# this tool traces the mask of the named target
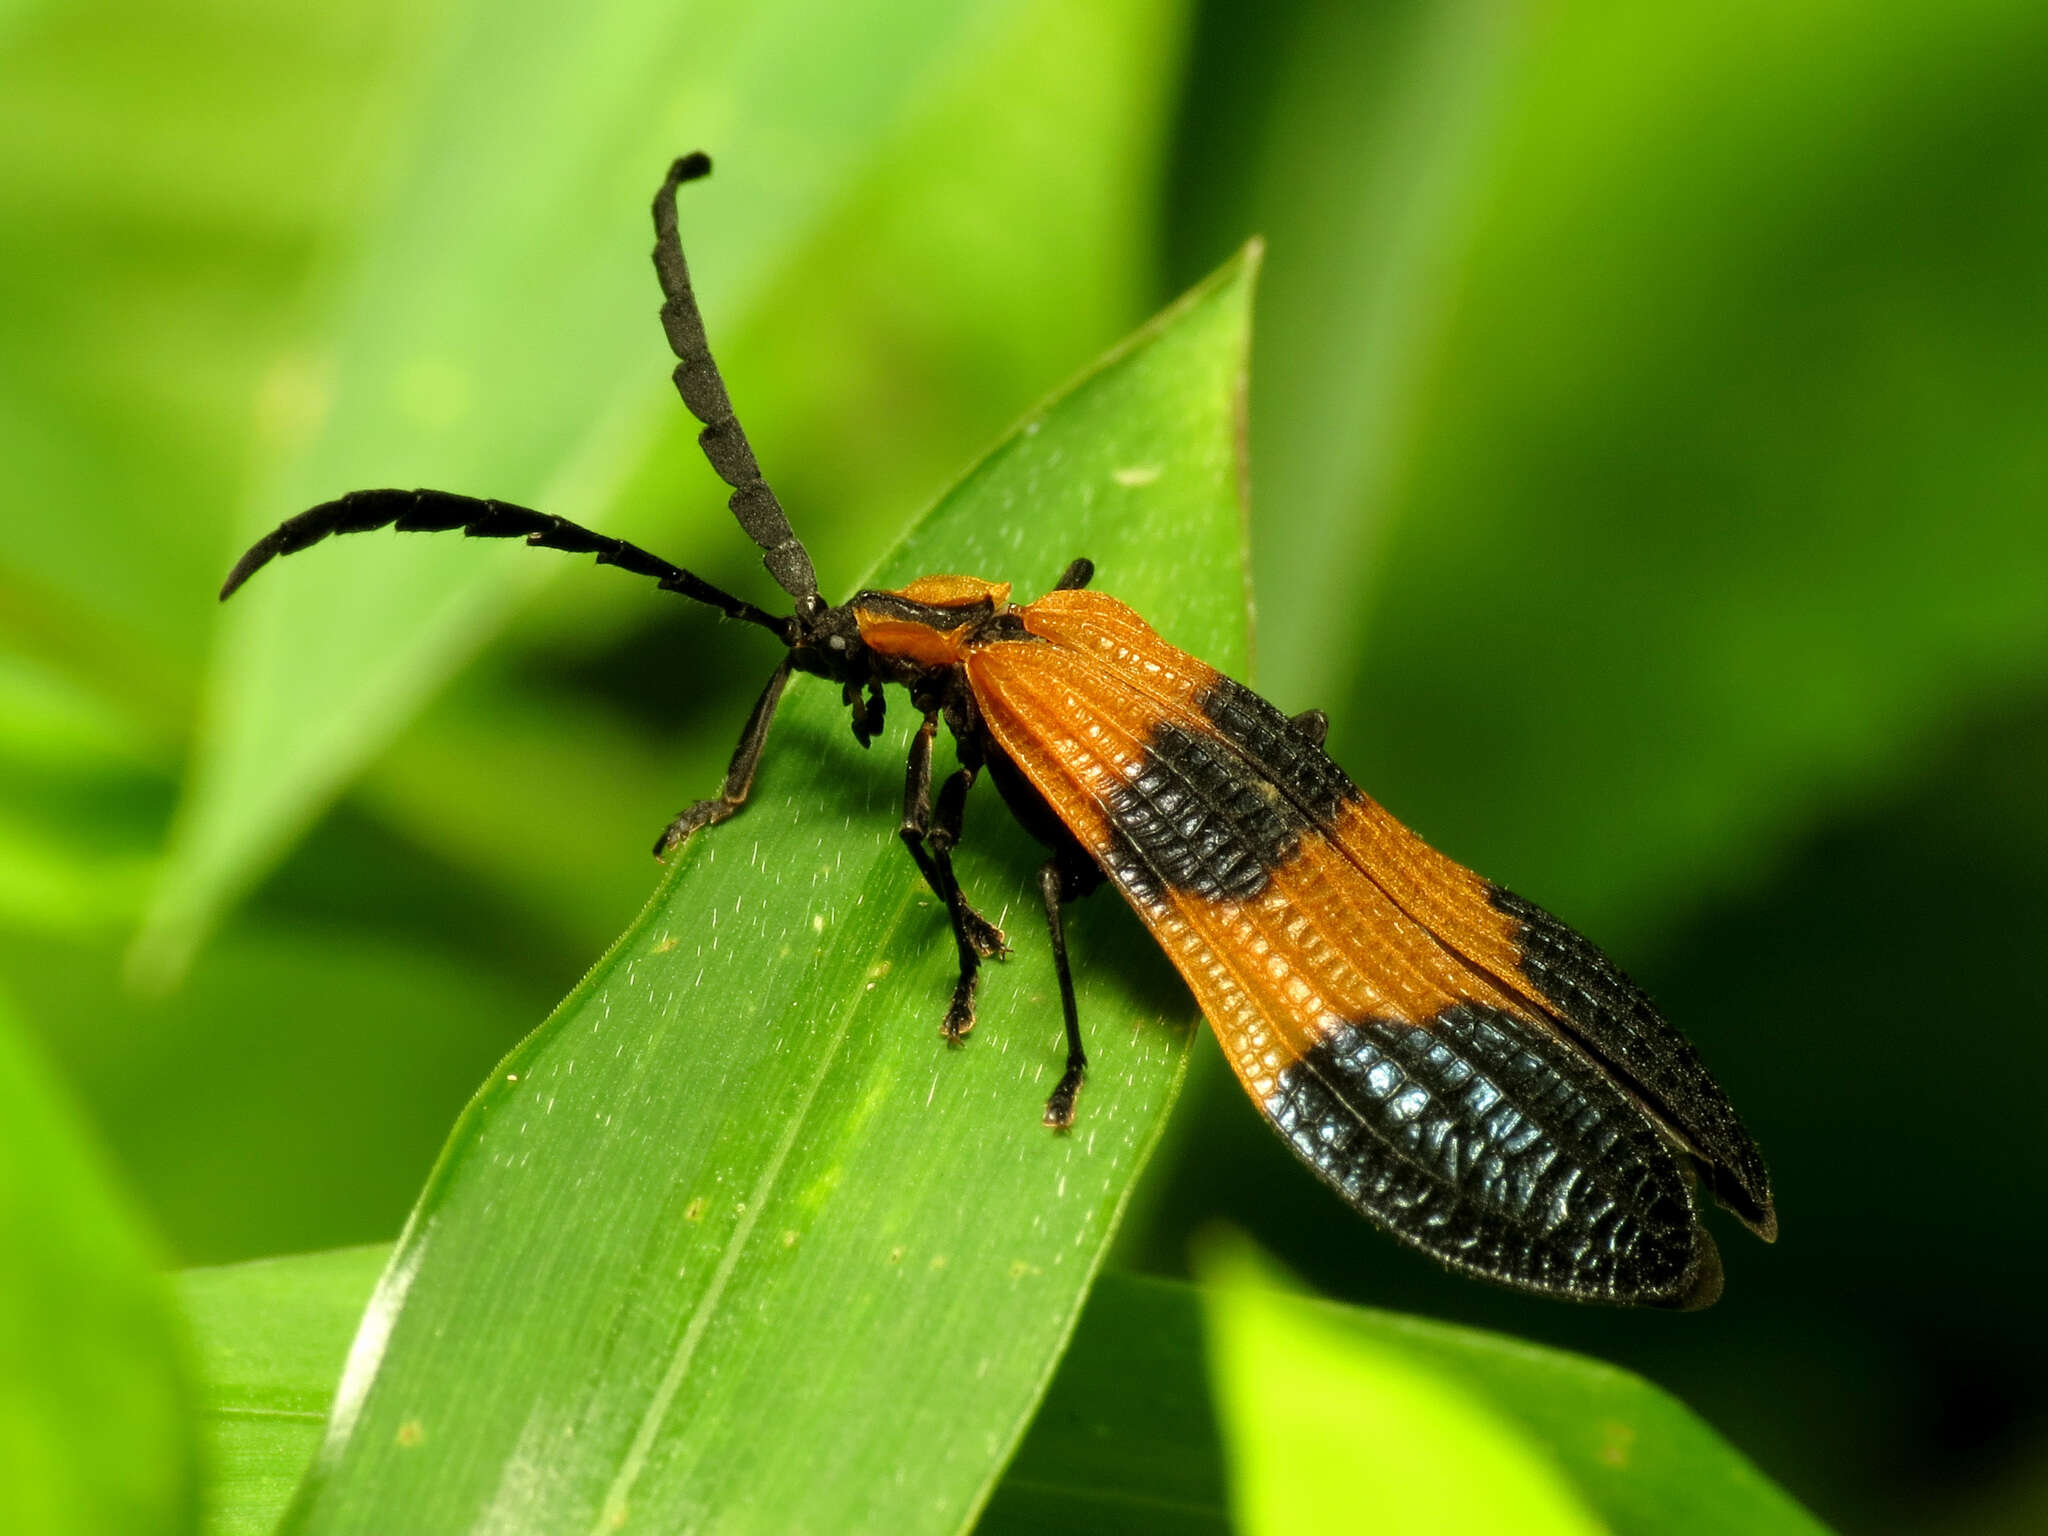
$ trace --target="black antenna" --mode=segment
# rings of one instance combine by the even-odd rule
[[[711,160],[701,150],[674,161],[653,203],[657,239],[652,256],[665,299],[660,316],[671,349],[679,360],[672,378],[687,408],[704,426],[698,441],[713,469],[734,490],[728,504],[743,530],[764,552],[764,564],[775,581],[800,604],[817,596],[818,586],[811,560],[762,475],[709,348],[677,229],[676,194],[679,186],[710,174]]]
[[[368,531],[392,525],[400,532],[441,532],[459,528],[469,537],[522,538],[530,545],[577,553],[594,553],[599,564],[613,565],[656,580],[660,586],[717,608],[725,615],[764,627],[786,639],[789,623],[630,543],[586,529],[566,519],[512,504],[431,490],[372,489],[352,492],[289,518],[245,552],[227,578],[219,594],[223,601],[275,556],[297,552],[331,535]]]

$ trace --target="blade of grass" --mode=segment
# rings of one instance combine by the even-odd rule
[[[1246,1536],[1275,1536],[1340,1529],[1364,1490],[1371,1490],[1374,1526],[1395,1536],[1426,1531],[1438,1536],[1476,1536],[1505,1529],[1537,1536],[1600,1536],[1602,1527],[1557,1468],[1480,1397],[1372,1337],[1345,1331],[1274,1289],[1270,1269],[1242,1242],[1217,1242],[1204,1257],[1214,1390],[1229,1445],[1235,1523]]]
[[[730,388],[831,592],[900,532],[905,512],[955,475],[1012,422],[1019,402],[1039,398],[1143,320],[1156,303],[1153,226],[1161,111],[1180,44],[1183,0],[1034,0],[1011,6],[996,37],[960,65],[860,177],[740,329],[717,332]],[[535,705],[519,681],[662,617],[700,642],[744,649],[753,637],[718,633],[650,592],[624,599],[614,584],[563,579],[522,613],[489,659],[433,703],[370,768],[355,794],[424,845],[574,924],[596,954],[645,897],[647,810],[724,771],[726,720],[746,710],[759,679],[701,675],[661,696],[659,737],[623,730],[598,699],[566,725],[559,687]],[[759,569],[727,524],[702,524],[704,562],[675,540],[678,506],[714,507],[687,413],[673,410],[605,521],[607,530],[663,551],[714,580],[754,581]],[[1051,143],[1088,143],[1088,154],[1045,153]],[[517,844],[501,837],[509,816],[526,829]],[[574,856],[592,845],[617,851],[610,859]]]
[[[1033,1536],[1056,1529],[1064,1536],[1228,1536],[1231,1529],[1224,1475],[1223,1447],[1211,1405],[1205,1368],[1199,1293],[1188,1284],[1140,1277],[1111,1270],[1094,1287],[1059,1371],[976,1528],[978,1536]]]
[[[1564,7],[1530,25],[1431,371],[1421,382],[1368,627],[1323,641],[1349,670],[1303,701],[1329,709],[1339,756],[1394,810],[1642,965],[1678,917],[1747,891],[1814,829],[1902,781],[1956,722],[2038,683],[2048,651],[2048,520],[2041,517],[2048,354],[2029,343],[2048,323],[2038,256],[2048,232],[2042,92],[2048,89],[2048,11],[2012,0],[1888,7],[1694,3],[1649,8]],[[1321,552],[1321,528],[1261,531]]]
[[[414,870],[422,901],[413,911],[391,911],[382,933],[338,918],[237,923],[200,959],[187,986],[165,999],[138,998],[119,983],[117,945],[0,932],[0,972],[44,1043],[101,1122],[103,1145],[179,1260],[201,1264],[387,1235],[397,1229],[480,1073],[514,1044],[563,983],[520,974],[502,950],[468,965],[402,929],[432,922],[434,901],[476,901],[475,887],[438,878],[431,868]],[[574,963],[527,930],[511,938],[547,955],[545,974],[574,974]],[[396,863],[411,849],[369,853]]]
[[[975,1528],[985,1536],[1059,1529],[1073,1536],[1186,1536],[1190,1532],[1228,1532],[1219,1439],[1211,1416],[1203,1367],[1199,1294],[1190,1286],[1111,1272],[1092,1291],[1043,1405]],[[313,1458],[356,1324],[392,1249],[378,1245],[186,1271],[177,1277],[180,1297],[197,1346],[209,1467],[206,1536],[267,1536],[284,1511],[294,1484]]]
[[[196,1525],[198,1479],[183,1348],[147,1240],[49,1072],[22,1039],[10,1006],[0,999],[0,1529],[54,1536],[93,1536],[106,1531],[172,1536]]]
[[[1487,176],[1529,19],[1520,0],[1454,0],[1439,4],[1342,8],[1293,27],[1277,98],[1285,102],[1249,187],[1257,226],[1273,238],[1276,257],[1263,332],[1271,361],[1253,454],[1260,505],[1287,511],[1259,529],[1254,560],[1260,592],[1288,594],[1261,640],[1260,677],[1312,704],[1338,695],[1357,667],[1354,648],[1332,640],[1331,616],[1343,614],[1353,635],[1379,584],[1382,548],[1426,388],[1470,252],[1474,207]]]
[[[1275,1428],[1271,1417],[1253,1417],[1267,1392],[1288,1391],[1309,1402],[1318,1384],[1276,1378],[1277,1351],[1313,1345],[1309,1373],[1389,1375],[1413,1386],[1418,1377],[1555,1467],[1588,1509],[1616,1533],[1818,1533],[1814,1521],[1688,1410],[1631,1372],[1497,1335],[1272,1291],[1268,1272],[1227,1266],[1209,1288],[1109,1272],[1094,1288],[1040,1409],[975,1528],[983,1536],[1062,1530],[1070,1536],[1148,1536],[1231,1530],[1223,1466],[1224,1445],[1205,1374],[1205,1310],[1242,1336],[1225,1342],[1214,1364],[1229,1376],[1222,1417],[1235,1439]],[[354,1324],[390,1249],[380,1246],[184,1273],[179,1282],[200,1353],[214,1480],[208,1536],[256,1536],[273,1528],[293,1481],[313,1455]],[[1353,1512],[1383,1463],[1400,1482],[1406,1443],[1398,1426],[1391,1440],[1347,1443],[1330,1465]],[[1499,1508],[1490,1529],[1527,1529]]]
[[[729,175],[690,195],[690,245],[700,285],[720,297],[715,320],[728,332],[904,110],[996,0],[966,7],[920,0],[822,9],[792,0],[735,8],[641,0],[591,9],[520,0],[474,10],[425,90],[416,151],[363,236],[323,374],[316,430],[256,497],[250,533],[354,485],[439,484],[592,519],[667,403],[654,381],[664,362],[649,300],[647,196],[670,155],[704,142],[723,152]],[[176,975],[215,918],[419,703],[548,572],[547,562],[428,541],[352,539],[325,551],[317,569],[258,584],[225,611],[216,649],[210,708],[166,874],[133,960],[138,976],[160,982]]]
[[[973,1044],[950,1050],[936,1033],[953,959],[943,922],[890,836],[901,794],[896,750],[858,756],[831,689],[795,689],[745,817],[692,844],[638,922],[541,1030],[510,1055],[459,1122],[359,1331],[321,1453],[286,1522],[286,1530],[606,1531],[634,1514],[663,1525],[745,1530],[957,1530],[973,1516],[1044,1387],[1133,1179],[1177,1087],[1193,1017],[1181,988],[1120,907],[1101,902],[1074,923],[1078,979],[1097,1063],[1075,1132],[1055,1136],[1037,1122],[1059,1060],[1056,992],[1045,947],[1034,942],[1033,853],[988,800],[976,807],[962,879],[1018,936],[1018,957],[989,975]],[[929,570],[988,570],[1035,592],[1085,550],[1106,585],[1154,616],[1166,634],[1237,669],[1245,654],[1240,442],[1253,254],[1247,252],[1012,435],[881,565],[884,583]]]
[[[177,1276],[178,1295],[195,1342],[202,1399],[200,1424],[209,1475],[204,1505],[206,1536],[266,1536],[275,1529],[295,1486],[315,1454],[355,1327],[392,1250],[388,1243],[183,1272]]]
[[[310,261],[359,223],[360,172],[377,161],[424,48],[460,0],[369,0],[311,11],[288,0],[186,0],[173,11],[148,0],[89,0],[82,5],[32,6],[33,22],[0,39],[0,283],[11,319],[0,341],[0,450],[17,514],[0,525],[0,633],[91,687],[132,718],[166,757],[181,756],[214,619],[204,595],[217,580],[247,489],[254,425],[284,405]]]
[[[1336,1304],[1277,1289],[1275,1268],[1240,1238],[1211,1243],[1201,1261],[1217,1410],[1229,1451],[1238,1529],[1260,1533],[1344,1528],[1369,1496],[1376,1528],[1388,1532],[1596,1532],[1672,1536],[1740,1531],[1757,1536],[1822,1536],[1823,1527],[1682,1405],[1638,1376],[1588,1359],[1473,1330]]]

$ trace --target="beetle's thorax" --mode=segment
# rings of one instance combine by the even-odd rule
[[[923,577],[895,591],[865,591],[848,603],[855,616],[861,640],[888,672],[904,664],[920,673],[935,669],[952,669],[963,662],[966,649],[982,637],[981,632],[1000,615],[1010,613],[1010,584],[989,582],[967,576],[941,575]]]

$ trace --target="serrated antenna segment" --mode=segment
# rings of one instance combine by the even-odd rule
[[[382,488],[354,491],[291,517],[249,548],[231,571],[219,594],[224,601],[274,557],[299,552],[328,537],[391,527],[400,532],[463,532],[468,538],[521,538],[530,546],[594,555],[598,564],[609,565],[655,580],[661,588],[704,603],[731,617],[783,634],[786,622],[640,547],[549,514],[514,504],[425,489]]]
[[[657,237],[653,258],[665,300],[660,313],[665,334],[678,363],[672,376],[684,404],[703,425],[698,440],[709,464],[733,491],[728,504],[742,529],[764,552],[763,561],[774,580],[795,599],[817,595],[818,586],[811,560],[765,480],[732,405],[708,343],[677,230],[676,189],[709,173],[710,159],[700,152],[675,161],[652,206]]]

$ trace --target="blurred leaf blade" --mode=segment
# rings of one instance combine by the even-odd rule
[[[252,429],[303,392],[303,311],[309,266],[361,221],[365,168],[383,158],[422,54],[452,0],[361,0],[308,17],[267,1],[192,0],[172,14],[138,0],[86,0],[74,6],[28,6],[0,36],[0,190],[0,279],[14,299],[0,361],[0,448],[22,507],[64,507],[65,516],[11,518],[0,554],[0,633],[92,683],[167,746],[184,740],[215,616],[204,598],[228,556],[248,489]]]
[[[1369,1498],[1376,1527],[1391,1532],[1614,1532],[1618,1536],[1707,1536],[1737,1530],[1762,1536],[1824,1536],[1824,1528],[1685,1407],[1643,1379],[1597,1361],[1491,1334],[1363,1308],[1345,1307],[1277,1289],[1274,1267],[1240,1238],[1213,1243],[1202,1266],[1217,1408],[1231,1459],[1234,1509],[1247,1536],[1345,1528]]]
[[[1340,636],[1313,603],[1277,616],[1269,680],[1331,710],[1333,742],[1380,798],[1507,883],[1527,888],[1626,956],[1673,913],[1753,879],[1822,812],[1894,783],[1961,710],[2039,678],[2048,644],[2040,421],[2048,388],[2040,350],[2018,343],[2045,323],[2036,257],[2048,224],[2039,97],[2048,36],[2039,8],[2002,0],[1866,11],[1826,1],[1804,5],[1563,6],[1526,19],[1466,216],[1445,310],[1412,388],[1372,569],[1347,573],[1372,594]],[[1329,529],[1372,505],[1337,499],[1314,517],[1261,519],[1260,570],[1328,560]],[[1261,400],[1265,420],[1294,421],[1318,402],[1313,378]],[[1319,238],[1282,222],[1275,243]],[[1320,286],[1349,281],[1333,261]]]
[[[1253,452],[1257,505],[1278,514],[1261,520],[1253,561],[1258,588],[1274,611],[1260,638],[1259,676],[1313,704],[1335,695],[1356,673],[1356,648],[1332,641],[1332,614],[1355,629],[1378,584],[1381,554],[1439,349],[1456,308],[1473,232],[1531,18],[1522,0],[1453,0],[1304,11],[1282,33],[1279,63],[1287,109],[1259,154],[1250,213],[1274,245],[1272,296],[1262,326],[1275,367],[1262,373]]]
[[[194,1338],[202,1393],[200,1425],[206,1443],[208,1476],[205,1516],[206,1536],[266,1536],[274,1530],[317,1447],[356,1325],[392,1250],[383,1244],[181,1272],[176,1278],[180,1303]]]
[[[1075,1133],[1056,1137],[1037,1122],[1057,1067],[1058,1005],[1048,956],[1030,942],[1036,859],[990,801],[974,812],[962,883],[1022,941],[985,980],[974,1044],[951,1051],[935,1031],[953,964],[950,939],[891,836],[902,774],[889,750],[852,762],[836,697],[796,687],[744,817],[691,845],[634,928],[544,1027],[513,1053],[460,1121],[360,1330],[321,1455],[292,1509],[290,1531],[389,1530],[394,1509],[430,1530],[489,1518],[508,1531],[596,1528],[635,1509],[734,1529],[959,1529],[983,1498],[1044,1384],[1180,1077],[1193,1018],[1184,994],[1156,954],[1091,966],[1091,953],[1131,952],[1135,920],[1109,903],[1074,924],[1077,980],[1097,1062]],[[885,584],[928,570],[994,570],[1038,591],[1085,549],[1120,595],[1229,669],[1244,661],[1240,430],[1254,253],[1247,252],[1009,438],[882,565]]]
[[[1183,0],[1032,0],[1007,9],[998,30],[928,95],[735,331],[718,331],[719,355],[757,451],[802,533],[830,595],[902,529],[904,516],[1003,435],[1021,402],[1042,397],[1145,318],[1157,301],[1151,194],[1163,155],[1163,106],[1185,25]],[[754,681],[709,664],[683,686],[637,691],[632,732],[606,722],[608,699],[560,690],[537,702],[515,680],[620,646],[655,622],[694,647],[746,648],[740,638],[650,593],[623,594],[611,583],[560,580],[524,609],[487,660],[438,697],[368,771],[354,792],[419,842],[517,892],[539,912],[569,914],[593,954],[616,934],[646,894],[645,843],[672,800],[724,771],[726,720],[747,707]],[[694,441],[696,422],[669,402],[663,424],[604,525],[731,587],[758,584],[758,559],[723,520],[697,523],[702,549],[676,548],[676,508],[716,509]],[[544,796],[576,809],[555,819],[530,815]],[[1045,154],[1062,137],[1091,145],[1089,154]],[[501,834],[512,818],[528,827],[516,844]]]
[[[1366,1391],[1426,1392],[1518,1441],[1513,1455],[1540,1458],[1596,1527],[1617,1533],[1822,1533],[1819,1525],[1682,1406],[1642,1379],[1598,1361],[1489,1333],[1274,1290],[1268,1267],[1230,1262],[1204,1286],[1110,1272],[1097,1283],[1040,1409],[975,1528],[986,1536],[1060,1529],[1081,1536],[1266,1530],[1256,1519],[1232,1525],[1224,1464],[1225,1440],[1280,1431],[1287,1404],[1310,1400],[1298,1382],[1274,1380],[1282,1354],[1309,1345],[1308,1373],[1364,1373]],[[389,1248],[377,1246],[184,1273],[179,1282],[202,1362],[214,1478],[208,1536],[255,1536],[275,1524],[293,1480],[313,1454],[353,1327]],[[1444,1457],[1433,1447],[1418,1462],[1408,1441],[1423,1427],[1412,1420],[1368,1441],[1361,1431],[1378,1416],[1353,1404],[1343,1453],[1330,1462],[1347,1518],[1308,1529],[1351,1528],[1362,1511],[1388,1533],[1450,1531],[1476,1483],[1467,1472],[1410,1520],[1382,1491]],[[1479,1512],[1479,1530],[1535,1530],[1521,1507],[1494,1503]],[[1214,1416],[1207,1370],[1223,1378]],[[1278,1417],[1265,1402],[1277,1387],[1284,1392]]]
[[[0,1302],[0,1527],[59,1536],[94,1536],[107,1531],[174,1536],[197,1526],[198,1477],[183,1345],[147,1241],[52,1077],[21,1037],[10,1007],[0,999]]]
[[[669,157],[702,141],[725,151],[726,176],[692,192],[684,218],[694,269],[718,317],[742,314],[920,87],[995,5],[877,4],[815,12],[793,0],[735,10],[633,1],[592,11],[533,4],[473,10],[427,86],[413,154],[363,235],[328,357],[305,385],[311,433],[258,495],[250,536],[296,510],[359,485],[433,484],[594,518],[664,408],[657,377],[666,360],[653,326],[646,201]],[[430,541],[355,538],[323,551],[319,568],[257,583],[222,615],[206,726],[163,883],[135,958],[144,976],[174,975],[212,922],[427,695],[547,573],[544,561]]]
[[[1272,1275],[1245,1243],[1213,1243],[1201,1267],[1205,1285],[1214,1390],[1230,1454],[1233,1508],[1244,1536],[1283,1536],[1340,1529],[1366,1497],[1376,1529],[1457,1536],[1508,1529],[1537,1536],[1595,1536],[1603,1529],[1562,1477],[1483,1401],[1369,1339],[1335,1329],[1273,1288]]]
[[[478,905],[479,893],[414,866],[418,904],[376,914],[384,929],[350,923],[345,908],[320,931],[276,919],[239,924],[201,957],[187,986],[164,998],[139,997],[120,983],[118,945],[0,934],[0,973],[67,1080],[99,1113],[102,1143],[127,1170],[127,1185],[174,1239],[174,1255],[187,1263],[215,1263],[322,1243],[370,1240],[397,1230],[478,1076],[520,1037],[516,1021],[540,1014],[578,961],[484,904],[473,915],[508,931],[508,945],[534,951],[542,963],[522,974],[515,954],[490,967],[467,965],[406,931],[431,920],[438,904]],[[323,839],[318,851],[343,876],[349,851]],[[343,828],[367,844],[360,823]]]

